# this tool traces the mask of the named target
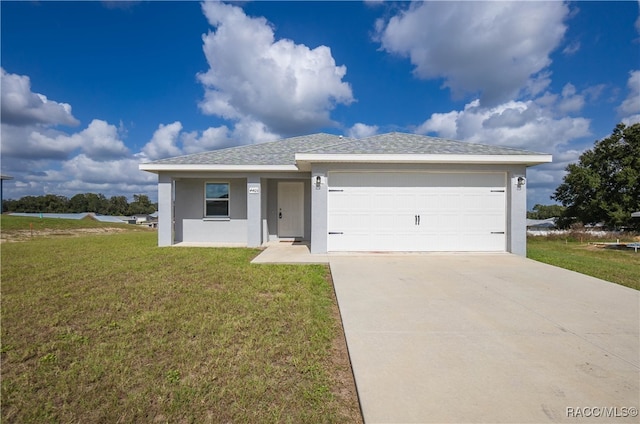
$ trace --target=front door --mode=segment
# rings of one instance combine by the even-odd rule
[[[278,182],[278,237],[283,238],[290,238],[295,237],[302,238],[304,235],[304,182]]]

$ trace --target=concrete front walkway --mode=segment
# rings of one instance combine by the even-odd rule
[[[255,264],[266,264],[270,263],[289,264],[329,264],[328,255],[314,254],[310,254],[309,242],[301,242],[282,241],[278,242],[271,242],[266,245],[266,249],[253,259],[251,262]]]
[[[640,299],[638,291],[509,254],[426,254],[422,255],[396,255],[328,256],[365,423],[462,423],[475,422],[530,423],[553,422],[638,422],[637,409],[640,397],[640,362],[639,355]]]

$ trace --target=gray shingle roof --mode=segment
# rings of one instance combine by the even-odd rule
[[[322,133],[296,137],[270,142],[235,147],[182,156],[163,159],[151,163],[156,164],[189,165],[193,164],[202,165],[295,165],[295,154],[308,151],[312,149],[340,143],[347,139],[334,135]]]
[[[467,155],[528,155],[540,153],[492,145],[477,144],[415,134],[394,132],[372,136],[367,138],[345,142],[338,145],[320,147],[305,153],[328,154],[420,154],[431,155],[444,154]]]
[[[355,139],[321,133],[284,139],[278,141],[235,147],[153,161],[151,164],[182,165],[295,165],[295,153],[348,155],[352,154],[412,154],[435,155],[443,154],[460,155],[537,155],[541,153],[498,146],[469,143],[414,134],[394,132],[361,139]]]

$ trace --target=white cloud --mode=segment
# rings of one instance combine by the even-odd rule
[[[154,133],[151,140],[143,147],[142,151],[148,160],[155,160],[173,156],[177,156],[182,154],[182,150],[178,145],[179,136],[182,129],[182,124],[178,121],[167,125],[160,124],[158,128]]]
[[[566,30],[564,20],[568,17],[569,9],[563,2],[413,2],[409,8],[385,22],[379,20],[377,24],[377,37],[385,51],[408,57],[415,68],[415,76],[426,79],[445,78],[444,86],[449,87],[455,96],[466,94],[480,94],[482,105],[491,106],[517,97],[519,93],[534,85],[539,93],[549,81],[544,70],[551,64],[550,53],[560,45]]]
[[[640,122],[640,70],[635,70],[630,72],[630,75],[627,84],[629,92],[627,97],[618,108],[618,112],[623,116],[622,122],[629,125]]]
[[[130,153],[120,138],[117,127],[98,119],[92,121],[86,129],[72,135],[52,129],[36,125],[15,126],[3,124],[1,129],[2,139],[2,153],[5,157],[27,159],[54,159],[63,160],[68,158],[76,151],[82,151],[92,158],[97,159],[109,159],[121,157]]]
[[[348,137],[359,139],[368,137],[378,134],[379,127],[375,125],[368,125],[361,123],[355,123],[347,132]]]
[[[100,120],[93,120],[86,129],[70,135],[56,128],[61,125],[78,125],[79,121],[71,114],[71,105],[50,100],[44,95],[32,92],[30,78],[26,76],[7,73],[4,69],[0,69],[2,80],[2,122],[1,126],[2,146],[2,155],[8,158],[27,159],[66,159],[76,151],[81,151],[93,158],[117,158],[128,154],[128,150],[120,138],[118,128]]]
[[[138,154],[122,158],[109,160],[94,160],[82,152],[66,161],[13,159],[11,165],[13,169],[9,173],[16,178],[9,184],[5,184],[5,198],[17,199],[27,195],[41,195],[49,193],[70,197],[78,193],[90,192],[103,194],[107,197],[115,195],[125,195],[131,199],[133,194],[148,194],[154,198],[157,188],[157,176],[138,170],[138,164],[142,161]]]
[[[72,114],[70,105],[66,103],[61,103],[48,99],[45,95],[31,92],[30,77],[8,73],[0,67],[1,87],[1,111],[2,123],[17,126],[41,124],[48,125],[65,125],[74,126],[80,123]]]
[[[566,116],[566,111],[579,111],[584,101],[584,93],[578,93],[573,85],[567,84],[560,95],[545,93],[536,99],[525,101],[510,101],[491,107],[482,107],[478,99],[468,103],[463,110],[444,113],[434,113],[416,129],[417,133],[428,134],[469,142],[505,146],[546,153],[553,155],[553,163],[534,167],[528,170],[528,194],[530,206],[536,203],[547,204],[551,203],[549,195],[560,183],[565,173],[564,169],[570,163],[575,162],[587,146],[574,146],[576,142],[591,135],[590,128],[590,120],[582,117]]]
[[[8,159],[67,159],[72,151],[77,148],[74,141],[70,140],[66,134],[52,129],[42,128],[35,126],[26,126],[22,127],[5,124],[0,125],[0,133],[2,141],[0,146],[4,163]]]
[[[235,125],[232,136],[232,139],[236,140],[236,144],[262,143],[261,142],[273,141],[280,138],[278,135],[270,131],[266,124],[258,121],[247,119],[243,119]]]
[[[115,184],[141,185],[157,182],[157,178],[149,173],[140,171],[138,167],[140,159],[135,156],[114,160],[95,160],[84,154],[79,154],[63,164],[62,169],[59,173],[65,177],[67,182],[75,181],[83,186],[86,184],[95,184],[103,186],[112,190],[108,185]],[[62,184],[63,188],[69,187],[69,184]]]
[[[439,136],[472,142],[507,146],[545,152],[554,152],[558,146],[562,145],[574,139],[590,135],[589,129],[590,121],[584,118],[560,117],[555,116],[548,108],[541,107],[534,101],[511,101],[489,108],[482,108],[478,100],[474,100],[466,105],[463,111],[452,111],[448,113],[434,114],[417,128],[416,133],[435,133]]]
[[[141,157],[145,162],[169,157],[195,153],[240,145],[257,143],[277,140],[279,136],[269,132],[263,123],[244,119],[238,122],[231,131],[227,126],[211,127],[201,132],[196,131],[182,132],[183,127],[181,122],[177,121],[168,125],[161,124],[154,133],[151,140],[142,148]]]
[[[566,55],[572,55],[576,53],[580,50],[582,44],[578,41],[574,41],[565,47],[562,52]]]
[[[573,112],[578,112],[584,107],[585,101],[584,95],[578,94],[576,88],[571,83],[567,83],[562,90],[562,99],[558,105],[558,109],[561,113],[566,114]]]
[[[184,153],[188,154],[217,149],[231,145],[232,141],[229,137],[229,130],[225,125],[220,127],[213,127],[206,129],[200,136],[198,131],[194,131],[182,134],[181,139]]]
[[[342,80],[346,73],[346,66],[337,66],[329,48],[322,45],[313,49],[288,39],[275,40],[274,30],[265,19],[248,17],[240,7],[216,2],[207,2],[202,5],[203,12],[215,30],[203,36],[203,49],[210,68],[197,76],[205,88],[205,95],[200,105],[202,112],[238,122],[242,126],[256,128],[256,123],[263,123],[262,133],[292,134],[310,131],[315,128],[331,124],[330,111],[338,104],[348,104],[354,101],[350,85]]]
[[[129,151],[120,139],[118,127],[109,124],[105,121],[94,119],[85,130],[71,136],[80,149],[90,158],[95,159],[113,159],[122,157],[128,155]]]
[[[152,174],[139,171],[138,164],[142,160],[142,155],[132,155],[122,140],[122,129],[105,121],[93,119],[85,129],[72,133],[61,131],[58,126],[78,125],[79,121],[71,114],[71,105],[50,100],[45,95],[31,91],[30,77],[7,73],[2,68],[2,122],[0,129],[3,172],[10,174],[16,178],[5,187],[7,198],[17,198],[27,195],[40,195],[48,193],[71,196],[79,192],[98,192],[107,195],[127,195],[154,192],[156,179]]]

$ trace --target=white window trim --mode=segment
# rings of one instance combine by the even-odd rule
[[[214,221],[219,220],[223,221],[230,220],[231,204],[230,202],[231,198],[231,185],[230,181],[219,181],[216,180],[212,181],[204,181],[203,212],[203,220],[209,220]],[[221,216],[213,215],[207,215],[207,200],[224,200],[220,199],[207,198],[207,194],[206,190],[207,184],[228,184],[228,197],[226,200],[228,203],[228,213],[226,216],[220,215]]]

